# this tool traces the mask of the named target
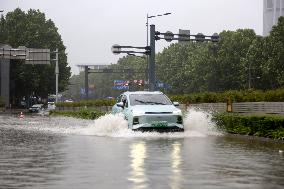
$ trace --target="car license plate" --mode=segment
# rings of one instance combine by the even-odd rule
[[[167,122],[163,121],[165,122],[153,122],[152,121],[151,126],[156,127],[167,127],[168,126]]]

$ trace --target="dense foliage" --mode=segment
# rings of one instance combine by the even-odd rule
[[[208,103],[227,102],[227,100],[231,100],[233,102],[284,102],[284,89],[276,89],[278,90],[260,91],[247,90],[243,91],[228,91],[221,93],[210,92],[198,93],[194,93],[182,95],[170,95],[169,98],[174,102],[178,102],[182,104],[195,103]],[[114,99],[95,99],[93,100],[84,100],[73,102],[62,102],[56,103],[56,107],[82,107],[87,106],[85,107],[102,106],[112,106],[116,103]]]
[[[68,84],[70,73],[70,68],[67,64],[67,55],[65,51],[65,48],[58,30],[53,21],[46,19],[45,14],[37,10],[30,10],[27,12],[22,11],[22,10],[18,8],[11,12],[7,13],[5,17],[2,15],[0,22],[0,43],[4,44],[8,44],[13,47],[24,46],[30,48],[47,48],[53,51],[57,48],[59,49],[59,91],[63,91]],[[39,96],[47,98],[48,94],[55,94],[55,63],[53,60],[50,65],[27,65],[22,61],[16,60],[11,62],[11,73],[10,77],[11,83],[11,94],[13,101],[14,101],[25,96]],[[54,53],[51,58],[55,58]]]
[[[220,114],[215,116],[214,120],[216,121],[218,127],[223,130],[229,133],[248,135],[251,135],[263,137],[267,137],[275,139],[284,139],[284,117],[282,116],[269,116],[267,115],[263,116],[259,115],[259,116],[256,115],[248,116],[229,114]]]
[[[284,17],[280,17],[277,25],[274,26],[269,36],[263,37],[256,35],[254,31],[250,29],[240,29],[236,31],[224,31],[220,33],[220,43],[214,43],[207,42],[203,43],[190,42],[186,43],[174,43],[156,55],[156,68],[157,80],[161,82],[166,83],[171,87],[164,90],[168,94],[184,94],[204,92],[222,92],[230,90],[244,90],[249,88],[249,83],[251,83],[251,88],[259,90],[270,90],[284,87]],[[90,84],[95,85],[93,92],[90,96],[94,98],[112,96],[116,96],[119,92],[112,90],[113,82],[114,79],[124,79],[128,80],[137,79],[146,79],[143,73],[146,68],[146,61],[145,57],[125,56],[119,60],[117,64],[109,66],[112,68],[131,68],[140,70],[141,74],[90,74]],[[84,72],[78,76],[74,76],[70,81],[79,85],[72,85],[66,95],[78,99],[83,97],[80,93],[79,89],[83,87]]]
[[[199,93],[195,93],[180,95],[171,95],[170,98],[172,101],[176,101],[184,104],[191,103],[212,103],[223,102],[227,102],[227,100],[231,100],[233,102],[263,102],[261,101],[268,102],[284,102],[284,89],[279,89],[275,90],[271,90],[265,91],[255,90],[233,91],[228,91],[221,93],[209,92]]]
[[[87,109],[82,109],[78,111],[56,111],[54,110],[50,111],[50,115],[59,116],[73,117],[83,119],[91,119],[93,120],[98,118],[103,115],[104,115],[104,113],[97,110]]]

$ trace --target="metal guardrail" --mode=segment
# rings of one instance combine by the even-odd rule
[[[241,103],[232,103],[232,112],[235,113],[247,113],[249,114],[254,113],[275,114],[283,114],[284,116],[284,102],[243,102]],[[190,104],[188,105],[184,104],[180,104],[179,108],[184,111],[191,107],[196,108],[207,111],[225,113],[223,112],[227,112],[227,103],[201,103],[197,104]],[[82,107],[56,107],[56,110],[62,111],[66,111],[71,110],[75,111],[84,108]],[[92,107],[101,111],[110,112],[112,107],[113,106],[103,106],[99,107]]]
[[[240,113],[258,113],[277,114],[284,114],[284,102],[248,102],[244,103],[233,103],[233,112]]]
[[[256,113],[275,114],[284,114],[284,102],[243,102],[239,103],[232,103],[232,112],[235,113]],[[191,104],[187,107],[194,107],[199,108],[206,111],[216,111],[221,113],[227,111],[227,104],[225,103],[201,103],[199,104]]]

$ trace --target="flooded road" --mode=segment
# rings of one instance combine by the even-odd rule
[[[70,118],[62,118],[37,116],[21,118],[8,116],[0,116],[0,188],[50,188],[54,189],[61,188],[119,188],[123,189],[128,188],[171,188],[175,189],[184,188],[284,188],[284,144],[270,140],[265,140],[254,138],[227,136],[216,130],[214,124],[210,122],[210,115],[192,110],[185,121],[186,133],[148,133],[132,132],[126,129],[126,123],[121,116],[107,115],[95,121],[89,121]]]

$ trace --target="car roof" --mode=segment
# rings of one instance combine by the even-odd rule
[[[164,94],[162,92],[158,91],[129,91],[122,93],[126,95],[137,94]]]

